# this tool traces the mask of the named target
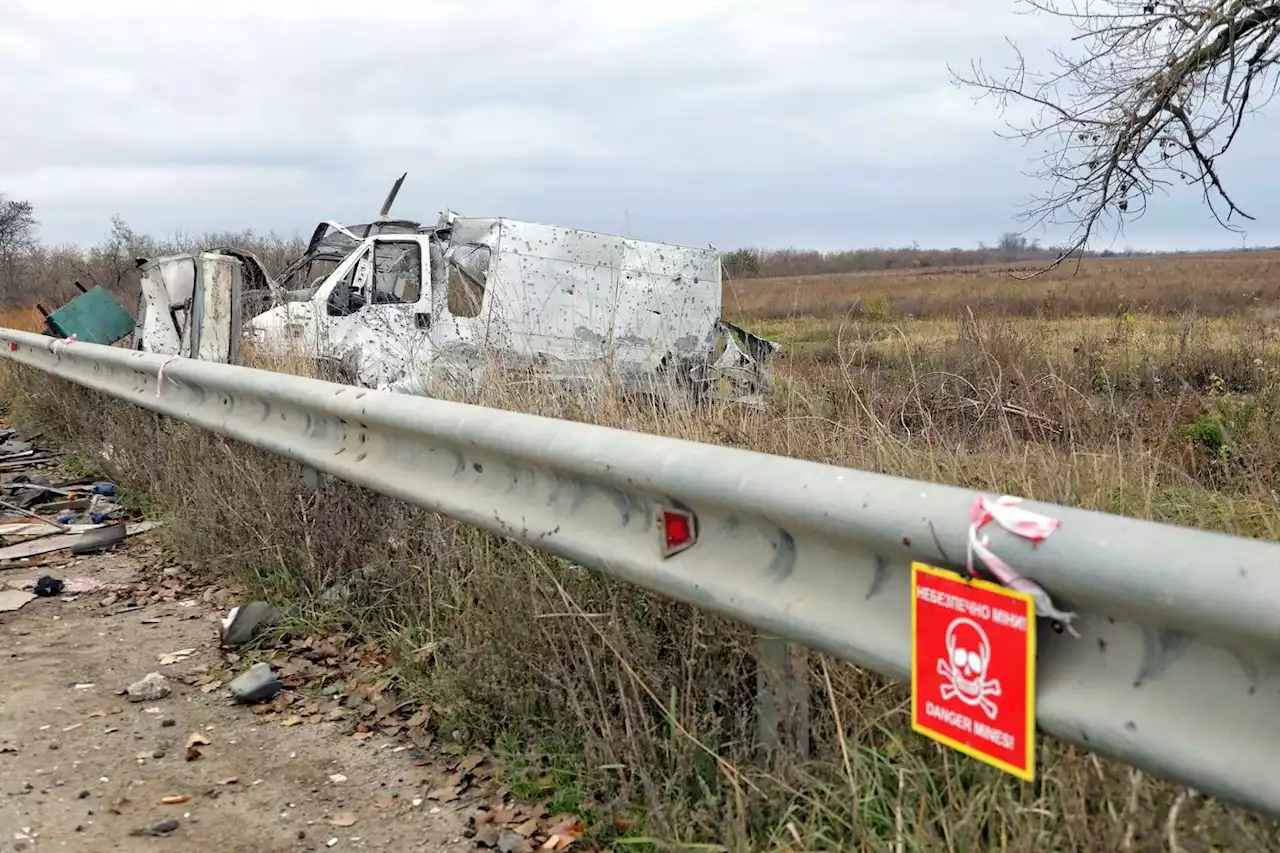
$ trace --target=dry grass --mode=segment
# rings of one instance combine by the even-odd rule
[[[913,317],[955,317],[967,309],[977,314],[1008,317],[1039,317],[1118,316],[1130,311],[1164,316],[1191,313],[1206,316],[1233,316],[1245,311],[1280,305],[1280,251],[1189,256],[1161,256],[1137,259],[1089,259],[1022,282],[1007,273],[1034,270],[1033,264],[895,270],[775,279],[745,279],[729,283],[725,296],[726,311],[741,318],[782,318],[804,316],[880,321]]]
[[[43,330],[45,325],[42,315],[33,307],[22,308],[0,309],[0,327],[16,329],[24,331],[39,332]]]
[[[409,650],[440,644],[429,664],[406,666],[406,676],[433,698],[442,729],[510,752],[516,788],[601,817],[639,808],[640,825],[622,834],[606,828],[600,840],[626,850],[646,847],[636,836],[719,843],[730,849],[857,850],[1160,850],[1263,850],[1278,849],[1280,834],[1250,815],[1057,744],[1043,743],[1039,783],[1026,786],[910,733],[904,689],[836,661],[814,658],[814,759],[765,775],[751,769],[754,671],[749,630],[359,489],[334,482],[304,498],[294,465],[78,390],[19,375],[5,385],[26,417],[39,418],[89,453],[109,446],[113,471],[158,500],[173,519],[172,546],[209,571],[241,571],[296,602],[314,602],[326,589],[343,591],[338,617]],[[735,285],[733,319],[778,335],[789,348],[770,410],[652,408],[603,393],[589,400],[526,384],[490,388],[475,402],[777,453],[1268,538],[1280,537],[1280,392],[1274,255],[1085,263],[1078,294],[1064,281],[1013,282],[994,273],[917,276],[898,273]],[[839,305],[882,297],[884,315],[846,314]],[[1031,295],[1060,287],[1054,310],[1031,311]],[[1107,281],[1119,281],[1127,301],[1106,297]],[[271,368],[302,370],[295,357]]]

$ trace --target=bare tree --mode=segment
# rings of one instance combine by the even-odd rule
[[[0,297],[6,301],[12,298],[16,289],[17,265],[18,258],[34,246],[37,223],[34,217],[34,208],[28,200],[10,200],[0,193]]]
[[[1050,51],[1052,71],[1033,72],[1015,44],[1016,61],[1004,76],[992,76],[976,61],[967,77],[951,72],[956,83],[996,99],[1003,113],[1008,107],[1030,108],[1031,119],[1010,123],[1007,136],[1044,147],[1035,175],[1047,188],[1029,201],[1021,217],[1031,225],[1070,225],[1073,235],[1049,269],[1084,249],[1095,234],[1110,223],[1118,231],[1145,212],[1152,194],[1177,182],[1199,186],[1212,213],[1223,227],[1240,232],[1235,220],[1254,218],[1242,210],[1219,176],[1218,160],[1232,145],[1245,117],[1275,95],[1280,54],[1280,0],[1204,0],[1200,2],[1154,2],[1147,0],[1017,0],[1031,11],[1068,21],[1076,32],[1068,51]]]

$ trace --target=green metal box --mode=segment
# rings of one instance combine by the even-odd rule
[[[134,319],[102,286],[95,286],[46,316],[47,331],[52,337],[67,338],[74,334],[77,341],[110,345],[128,336],[134,330]]]

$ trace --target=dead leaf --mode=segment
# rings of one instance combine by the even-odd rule
[[[224,682],[220,680],[215,680],[201,686],[201,692],[205,694],[211,693],[220,688]]]
[[[428,799],[447,802],[456,799],[464,788],[455,785],[438,788],[429,792],[427,796]]]
[[[186,745],[188,748],[201,745],[210,745],[211,742],[202,734],[198,732],[194,732],[189,734],[186,741]]]
[[[218,784],[223,786],[230,785],[239,783],[238,777],[229,777],[219,781]]]
[[[353,739],[360,741],[368,740],[373,737],[375,733],[371,731],[365,731],[363,732],[357,732],[352,735]]]
[[[328,820],[328,823],[336,827],[349,827],[354,825],[357,821],[356,816],[350,813],[343,812],[335,815]]]
[[[379,796],[374,800],[375,807],[383,810],[392,808],[395,803],[395,798],[390,796]]]
[[[303,722],[301,718],[297,716],[292,716],[282,721],[281,726],[290,727],[298,725]]]
[[[107,711],[95,710],[86,715],[91,718],[105,717],[107,715]]]
[[[580,832],[585,829],[585,825],[578,816],[567,813],[559,813],[552,817],[547,822],[547,826],[548,832],[556,833],[567,832]]]
[[[619,814],[612,815],[612,823],[615,829],[621,832],[625,832],[630,830],[636,825],[634,821]]]
[[[538,820],[530,819],[514,827],[513,831],[527,838],[533,835],[539,828]]]
[[[185,795],[172,795],[161,798],[161,804],[172,805],[182,804],[188,802],[190,798]]]
[[[469,773],[474,771],[478,766],[484,762],[486,756],[479,754],[473,754],[467,756],[459,761],[455,769],[460,773]]]
[[[160,655],[159,660],[161,665],[170,665],[175,664],[184,660],[196,653],[197,649],[193,648],[190,648]]]
[[[554,851],[563,850],[572,845],[586,828],[585,824],[576,816],[564,814],[551,818],[546,829],[548,836],[547,840],[541,845],[540,849]]]

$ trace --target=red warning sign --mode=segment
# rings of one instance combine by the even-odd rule
[[[912,727],[918,732],[1027,781],[1034,780],[1034,691],[1035,633],[1034,603],[1029,595],[977,579],[968,580],[955,573],[914,562],[912,572]]]

